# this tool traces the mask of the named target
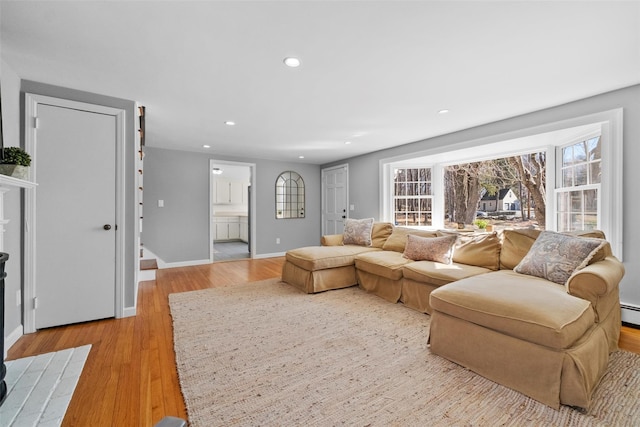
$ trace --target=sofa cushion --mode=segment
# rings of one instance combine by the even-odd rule
[[[407,264],[414,262],[404,257],[401,253],[393,251],[377,251],[359,254],[355,259],[355,263],[356,269],[393,280],[398,280],[402,278],[402,267]]]
[[[516,229],[510,230],[506,229],[501,232],[502,247],[500,254],[500,269],[513,269],[525,256],[541,232],[540,230],[532,229]]]
[[[331,268],[354,265],[355,256],[361,253],[371,251],[381,251],[377,248],[352,245],[345,245],[343,246],[314,246],[295,249],[287,251],[286,256],[286,260],[299,267],[309,271],[314,271]]]
[[[388,222],[374,222],[372,230],[372,242],[371,246],[378,248],[382,248],[389,237],[392,233],[394,229],[393,224]]]
[[[410,234],[422,237],[437,237],[438,235],[435,231],[431,231],[421,230],[403,227],[395,227],[393,231],[387,240],[384,244],[382,248],[386,251],[404,252],[407,241],[407,235]]]
[[[350,218],[345,220],[343,236],[343,244],[350,245],[371,246],[372,241],[371,238],[374,220],[373,218],[359,219],[352,219]]]
[[[434,310],[468,321],[510,336],[556,349],[565,349],[570,347],[594,325],[595,316],[589,302],[566,293],[565,287],[534,276],[523,275],[509,270],[501,270],[460,280],[434,290],[430,297],[430,304]]]
[[[435,286],[441,286],[455,281],[485,273],[492,271],[486,268],[464,264],[454,263],[447,265],[431,261],[417,261],[403,266],[403,277],[405,278]]]
[[[607,243],[601,239],[579,237],[548,231],[543,231],[536,240],[527,254],[513,270],[518,273],[531,275],[549,280],[559,284],[565,284],[571,275],[576,271],[586,267],[595,254]]]
[[[500,267],[500,261],[501,243],[499,238],[497,232],[491,232],[489,233],[461,233],[454,248],[453,257],[453,262],[486,268],[492,270],[498,270]]]
[[[451,264],[454,244],[455,244],[458,236],[446,236],[429,238],[417,236],[409,234],[407,237],[407,243],[403,255],[406,258],[416,261],[422,260],[439,262],[445,264]]]

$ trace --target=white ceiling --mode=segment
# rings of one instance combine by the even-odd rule
[[[419,140],[561,104],[611,90],[640,83],[640,1],[523,1],[216,1],[0,1],[2,59],[24,79],[138,101],[147,107],[147,145],[155,147],[211,152],[217,155],[297,161],[320,164]],[[282,62],[286,56],[299,56],[302,66],[288,69]],[[225,126],[226,119],[236,121],[236,126]],[[441,109],[450,109],[449,114],[437,114]]]

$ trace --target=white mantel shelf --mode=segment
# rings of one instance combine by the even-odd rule
[[[20,179],[0,174],[0,186],[13,186],[23,188],[34,188],[38,185],[33,182]]]
[[[4,194],[9,191],[10,191],[12,187],[22,188],[32,190],[36,188],[37,184],[33,182],[20,179],[0,174],[0,251],[4,251],[4,239],[5,227],[10,221],[4,217],[4,203],[5,205]]]

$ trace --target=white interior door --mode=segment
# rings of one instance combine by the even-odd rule
[[[348,216],[347,208],[348,200],[348,165],[343,165],[322,170],[322,234],[341,234],[344,230],[344,221]]]
[[[35,163],[38,185],[36,192],[36,270],[35,285],[36,306],[35,325],[36,329],[115,316],[116,280],[116,140],[117,125],[115,116],[59,106],[39,104]]]

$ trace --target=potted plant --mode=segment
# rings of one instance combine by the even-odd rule
[[[6,147],[1,150],[0,167],[0,174],[10,176],[21,179],[27,179],[28,177],[29,167],[31,163],[31,157],[27,152],[18,147]]]

